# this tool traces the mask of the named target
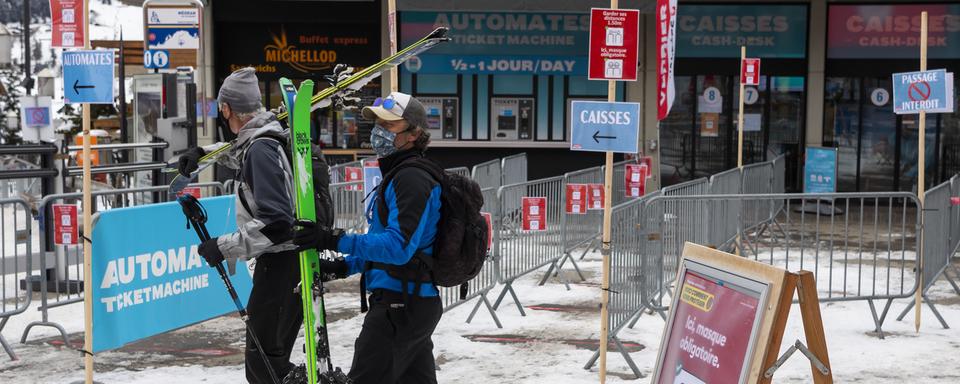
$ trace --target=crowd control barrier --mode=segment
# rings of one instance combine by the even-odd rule
[[[31,303],[32,296],[30,290],[19,288],[20,281],[28,281],[33,271],[32,263],[33,255],[33,223],[29,206],[23,199],[2,199],[0,203],[0,246],[2,250],[0,254],[0,344],[11,360],[17,360],[17,356],[2,334],[3,329],[11,317],[25,311]]]
[[[495,259],[497,260],[501,283],[505,285],[492,308],[498,309],[506,294],[510,293],[518,310],[525,316],[525,312],[513,287],[513,282],[520,277],[548,265],[555,267],[563,254],[562,228],[565,217],[563,213],[564,195],[564,178],[560,176],[503,186],[498,189],[498,224],[495,231]],[[537,202],[529,201],[530,207],[522,201],[529,198],[536,198]]]
[[[923,225],[923,233],[922,298],[944,328],[949,328],[947,323],[927,294],[929,290],[941,276],[949,283],[956,293],[960,296],[960,287],[947,271],[951,269],[956,276],[960,276],[958,272],[951,264],[951,260],[957,251],[960,240],[960,204],[952,198],[960,198],[960,194],[958,190],[958,175],[924,193]],[[906,308],[898,315],[897,320],[902,320],[915,305],[915,301],[910,301]]]
[[[61,325],[49,320],[49,309],[83,301],[83,241],[65,245],[55,244],[53,236],[54,205],[60,204],[77,206],[77,213],[81,212],[80,204],[83,193],[69,193],[46,195],[37,206],[38,218],[41,231],[38,261],[39,277],[30,281],[32,287],[38,284],[40,293],[40,301],[41,321],[29,323],[22,333],[21,342],[25,342],[31,329],[37,326],[45,326],[57,329],[63,338],[64,342],[68,343],[67,333]],[[168,185],[151,187],[96,191],[92,192],[93,213],[105,211],[110,209],[145,205],[154,203],[157,196],[163,202],[168,200]],[[187,187],[197,187],[204,197],[222,195],[223,185],[217,182],[192,184]],[[79,227],[79,236],[86,236],[86,230]]]

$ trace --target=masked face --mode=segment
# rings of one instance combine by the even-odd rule
[[[372,147],[379,158],[383,158],[397,152],[398,148],[394,144],[397,134],[390,131],[378,124],[374,126],[371,132],[371,143]]]

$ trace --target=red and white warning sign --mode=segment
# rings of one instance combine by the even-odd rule
[[[363,160],[363,167],[379,167],[379,163],[378,159],[367,159]]]
[[[50,6],[52,23],[51,46],[59,48],[69,48],[84,47],[84,42],[85,27],[84,23],[83,0],[50,0]]]
[[[547,229],[546,214],[546,198],[540,197],[522,197],[522,230],[527,231],[543,231]]]
[[[485,212],[481,212],[481,215],[484,219],[486,223],[488,231],[487,242],[487,246],[488,252],[491,252],[492,247],[493,243],[493,236],[492,217],[490,213]]]
[[[600,210],[604,209],[604,203],[605,193],[603,184],[588,184],[587,187],[588,199],[587,197],[588,205],[588,210]]]
[[[587,184],[567,184],[566,189],[566,214],[587,214]]]
[[[192,195],[194,198],[199,199],[203,196],[202,195],[200,187],[194,186],[192,187],[186,187],[178,193],[177,194],[178,198],[179,196],[188,195]]]
[[[611,9],[593,8],[591,10],[588,63],[588,75],[590,80],[616,80],[633,81],[637,80],[637,76],[639,41],[639,10],[633,9]]]
[[[626,197],[642,197],[645,193],[645,183],[649,173],[648,168],[646,164],[626,164],[625,175],[625,193]]]
[[[748,85],[759,85],[760,69],[761,60],[758,58],[744,58],[741,64],[741,84]]]
[[[345,173],[344,178],[344,182],[356,182],[363,181],[363,169],[360,167],[345,167],[344,170]],[[362,191],[362,185],[358,184],[347,186],[347,190],[356,191]]]
[[[58,245],[69,245],[78,244],[78,217],[76,205],[58,204],[52,205],[54,226],[54,242]]]

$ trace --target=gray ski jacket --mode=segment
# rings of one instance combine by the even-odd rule
[[[228,153],[218,159],[219,163],[238,171],[235,208],[237,231],[219,237],[217,243],[233,274],[237,259],[246,260],[253,259],[264,254],[270,254],[294,250],[296,246],[291,243],[292,234],[290,229],[294,221],[294,207],[291,197],[293,182],[291,167],[280,141],[286,138],[287,134],[271,111],[258,114],[241,128]],[[209,152],[223,144],[218,144],[203,148]]]

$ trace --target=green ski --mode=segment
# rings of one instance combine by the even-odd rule
[[[412,57],[420,54],[443,42],[451,40],[446,37],[447,28],[439,27],[428,35],[400,51],[358,72],[341,79],[339,73],[333,73],[332,85],[312,96],[309,110],[315,110],[329,106],[334,98],[346,96],[360,89],[370,81],[376,78],[383,72],[399,65]],[[213,163],[220,154],[227,153],[232,143],[226,143],[216,151],[207,154],[200,159],[201,168],[192,175],[191,179],[208,165]],[[173,197],[185,186],[190,182],[184,176],[177,174],[171,184],[170,193]],[[280,121],[288,120],[288,111],[292,110],[287,108],[276,115]],[[170,163],[164,168],[164,172],[171,173],[176,172],[177,168],[175,163]]]

